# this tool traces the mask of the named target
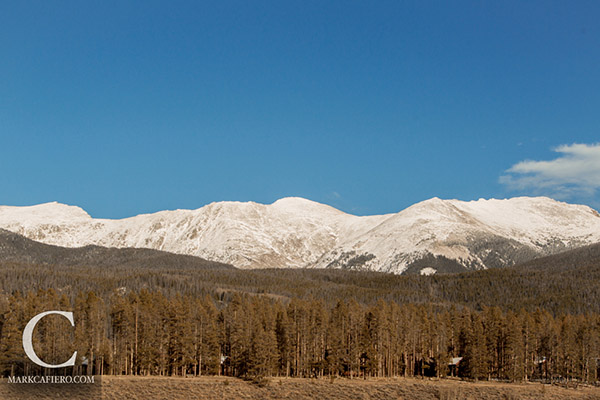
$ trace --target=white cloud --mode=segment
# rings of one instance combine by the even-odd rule
[[[562,156],[549,161],[532,161],[528,160],[517,163],[507,170],[506,175],[500,176],[500,182],[515,190],[522,190],[540,194],[546,194],[561,198],[566,198],[578,195],[593,195],[600,186],[600,144],[574,144],[559,146],[553,150]]]

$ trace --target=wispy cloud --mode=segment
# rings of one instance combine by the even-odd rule
[[[568,198],[581,195],[592,196],[600,186],[600,144],[573,144],[556,147],[554,151],[562,155],[558,158],[548,161],[534,161],[528,160],[517,163],[507,170],[505,174],[498,179],[510,189],[526,191],[538,194],[545,194],[560,198]]]

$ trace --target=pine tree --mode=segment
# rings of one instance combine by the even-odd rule
[[[2,376],[12,376],[23,373],[25,361],[22,346],[22,332],[26,324],[23,307],[24,307],[24,299],[19,292],[15,292],[8,300],[2,316],[2,326],[0,346],[0,364]]]
[[[288,377],[290,376],[291,358],[291,350],[289,334],[290,328],[290,324],[284,309],[279,309],[277,313],[275,333],[277,342],[278,356],[278,369],[284,376]]]

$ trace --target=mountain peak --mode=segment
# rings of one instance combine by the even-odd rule
[[[89,214],[81,208],[77,206],[72,206],[54,201],[37,205],[27,206],[0,206],[0,221],[4,223],[6,222],[35,223],[52,223],[65,221],[82,220],[80,219],[90,220],[91,218]]]
[[[285,197],[278,200],[270,205],[282,211],[297,212],[325,212],[339,214],[344,214],[343,212],[332,207],[328,205],[320,203],[300,197]]]
[[[305,198],[299,197],[290,196],[292,197],[284,197],[279,199],[275,201],[272,205],[281,205],[279,206],[288,205],[304,205],[321,204]]]

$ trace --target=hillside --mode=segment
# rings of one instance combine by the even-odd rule
[[[532,311],[538,308],[545,309],[554,314],[600,312],[600,244],[585,247],[512,267],[433,276],[409,275],[397,275],[365,271],[352,271],[333,269],[285,269],[239,270],[223,264],[213,263],[193,257],[174,255],[157,251],[134,249],[109,249],[94,247],[71,249],[40,244],[17,235],[0,232],[0,290],[5,293],[24,289],[60,289],[72,297],[77,291],[93,290],[99,293],[110,293],[116,289],[137,290],[144,288],[162,291],[168,295],[189,294],[196,296],[211,295],[227,302],[236,292],[287,299],[298,298],[302,299],[317,298],[333,302],[340,298],[352,299],[364,304],[370,304],[382,299],[399,303],[434,304],[442,308],[461,306],[479,309],[485,306],[495,306],[516,311],[522,308]]]
[[[593,270],[600,267],[600,243],[589,245],[559,253],[554,255],[537,258],[523,263],[517,267],[522,270],[543,271],[548,273],[565,272],[572,270]]]
[[[6,263],[16,263],[33,265],[104,267],[125,267],[133,269],[141,267],[148,268],[154,268],[158,267],[175,270],[180,269],[235,269],[231,265],[205,260],[201,258],[192,256],[172,254],[167,252],[149,249],[127,248],[120,249],[89,245],[81,248],[68,248],[41,243],[0,228],[0,261]]]

